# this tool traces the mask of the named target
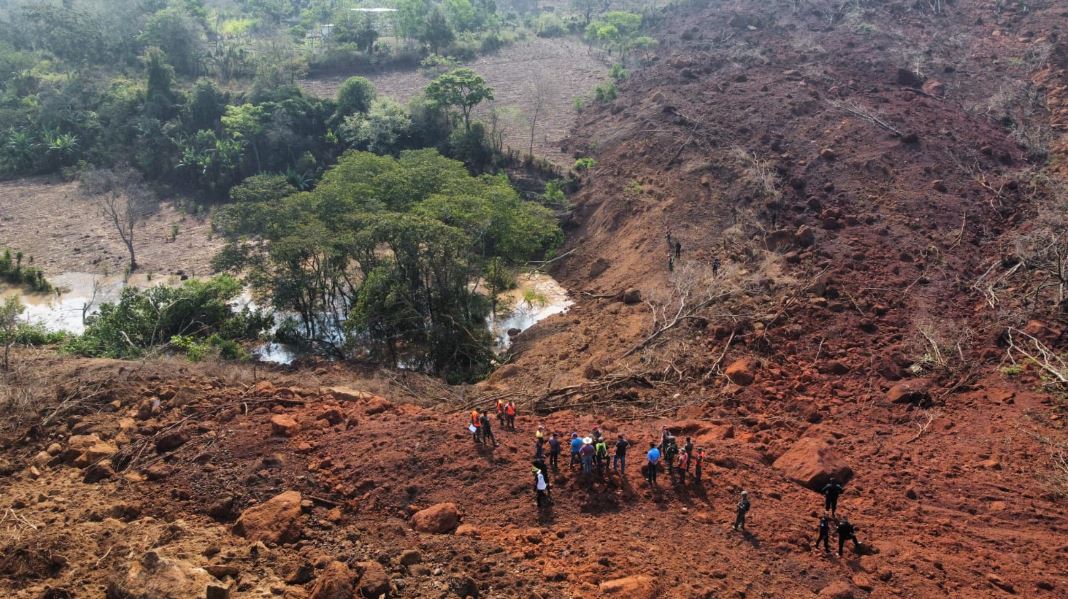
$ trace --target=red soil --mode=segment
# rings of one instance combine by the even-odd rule
[[[1041,79],[1051,108],[1016,115],[1016,122],[1036,127],[1063,122],[1063,6],[1052,3],[1009,4],[999,15],[991,3],[959,0],[938,18],[902,2],[856,3],[808,2],[736,2],[671,9],[653,31],[662,42],[649,67],[635,71],[614,104],[585,111],[570,143],[574,153],[598,159],[575,199],[567,257],[555,265],[557,277],[576,292],[576,306],[517,337],[511,362],[475,389],[449,389],[423,379],[332,367],[267,374],[281,390],[259,386],[247,369],[223,374],[166,363],[140,366],[19,355],[47,380],[40,405],[53,407],[68,396],[53,385],[90,397],[47,426],[10,428],[3,447],[10,484],[0,505],[38,527],[1,523],[21,535],[3,544],[0,587],[17,596],[38,597],[47,585],[90,596],[151,547],[236,579],[232,596],[307,596],[334,558],[369,576],[366,560],[385,563],[397,596],[565,597],[610,596],[604,582],[641,575],[628,597],[1063,596],[1068,585],[1067,480],[1053,458],[1068,451],[1063,391],[1032,364],[1007,370],[1004,329],[1025,326],[1055,350],[1063,351],[1063,317],[1044,295],[1030,303],[1038,279],[1006,260],[1019,236],[1038,227],[1052,192],[1035,180],[1056,177],[1063,156],[1053,142],[1051,169],[985,111],[1005,85]],[[635,440],[628,479],[590,484],[568,471],[553,479],[555,506],[540,515],[534,508],[529,459],[537,422],[566,434],[600,425]],[[772,464],[799,440],[821,439],[854,473],[838,508],[859,527],[866,555],[833,559],[812,547],[821,499]],[[650,333],[650,306],[613,299],[630,287],[655,304],[670,286],[664,237],[669,229],[685,248],[676,273],[692,273],[718,257],[723,266],[715,285],[731,291],[641,351],[626,353]],[[648,488],[637,473],[642,450],[667,424],[693,437],[710,453],[703,486]],[[291,489],[306,499],[299,540],[271,548],[266,556],[227,528],[241,511]],[[55,463],[35,477],[27,468],[37,451],[87,431],[117,442],[126,470],[93,485],[81,482],[85,472]],[[478,452],[464,430],[466,409],[502,395],[520,401],[520,432],[497,431],[502,447]],[[440,535],[412,531],[410,513],[443,502],[455,503],[464,517],[457,532]],[[747,535],[730,531],[737,492],[745,488],[753,497]],[[972,283],[990,269],[1002,276],[993,304]],[[730,384],[725,367],[745,357],[751,384]],[[337,383],[380,395],[361,398],[324,389]],[[901,68],[926,74],[928,92],[913,88]],[[793,241],[802,224],[815,231],[811,248]],[[162,398],[158,415],[135,416],[152,397]],[[402,551],[419,550],[422,564],[401,566]],[[841,106],[867,114],[904,134],[900,137]],[[164,436],[182,445],[159,453],[154,446]],[[1050,49],[1048,65],[1032,56],[1038,47]],[[925,333],[946,353],[935,361]],[[54,573],[56,553],[68,564]]]

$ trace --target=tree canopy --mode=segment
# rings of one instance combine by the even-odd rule
[[[218,217],[219,228],[229,236],[229,244],[217,261],[218,267],[247,272],[256,294],[281,311],[295,315],[292,331],[303,340],[351,357],[363,355],[395,364],[399,361],[460,381],[484,376],[490,366],[492,341],[484,323],[492,302],[479,287],[487,266],[496,260],[512,265],[543,255],[558,246],[563,236],[551,212],[538,204],[523,201],[504,176],[471,176],[462,163],[444,157],[434,150],[409,150],[396,158],[363,152],[347,152],[313,191],[280,196],[280,182],[257,179],[234,189],[236,195],[250,200],[222,208]],[[245,194],[252,183],[261,191]]]

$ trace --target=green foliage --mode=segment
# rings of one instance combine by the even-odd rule
[[[232,277],[222,276],[206,281],[188,281],[179,287],[158,286],[143,290],[130,287],[124,288],[118,303],[103,303],[98,313],[89,317],[86,330],[82,336],[70,339],[66,347],[71,352],[87,356],[121,358],[139,357],[148,350],[164,345],[177,336],[184,336],[194,339],[205,339],[217,333],[222,339],[254,339],[271,325],[271,318],[247,308],[236,314],[230,304],[241,294],[241,284]]]
[[[559,179],[555,179],[547,182],[541,199],[543,204],[551,208],[564,209],[569,208],[569,204],[565,190],[565,182]]]
[[[192,362],[200,362],[210,355],[214,355],[223,360],[245,362],[251,360],[251,354],[235,340],[224,338],[217,334],[213,334],[205,339],[187,335],[176,335],[171,338],[168,345],[172,350],[185,355]]]
[[[609,76],[616,82],[618,83],[626,80],[630,73],[620,64],[617,63],[612,65],[609,72]]]
[[[582,172],[591,169],[596,166],[596,162],[593,158],[589,157],[581,157],[575,161],[573,169],[578,172]]]
[[[43,271],[39,268],[23,265],[23,252],[18,252],[13,256],[10,249],[5,249],[0,256],[0,280],[12,286],[22,286],[36,293],[50,292],[53,288],[44,276]]]
[[[550,38],[559,37],[567,34],[567,29],[562,19],[554,13],[543,13],[534,21],[534,28],[535,34],[539,37]]]
[[[337,94],[337,117],[343,117],[358,113],[366,113],[370,108],[372,103],[376,96],[375,88],[369,80],[363,77],[350,77],[340,87]]]
[[[456,108],[460,110],[465,129],[470,132],[471,126],[470,114],[473,108],[484,100],[494,100],[493,91],[476,72],[468,68],[459,68],[440,76],[432,81],[425,89],[425,95],[428,101],[439,108],[446,109]]]
[[[14,345],[33,347],[55,345],[63,343],[68,339],[67,333],[49,331],[41,324],[33,324],[21,321],[16,323],[14,327],[9,330],[5,330],[0,326],[0,345],[6,345],[9,341]],[[0,306],[0,313],[5,309]],[[1,321],[4,315],[0,314]]]
[[[491,263],[504,270],[556,248],[563,237],[548,208],[524,202],[503,176],[472,177],[462,164],[430,150],[404,151],[396,158],[361,152],[347,152],[312,191],[279,197],[268,193],[242,210],[222,209],[219,216],[230,220],[218,227],[228,233],[229,242],[215,266],[246,273],[255,293],[277,309],[298,315],[298,332],[303,341],[349,356],[369,349],[374,357],[395,365],[398,359],[458,381],[475,379],[487,373],[492,356],[490,336],[484,325],[491,301],[475,291],[476,283]],[[275,189],[261,180],[261,188]]]
[[[404,106],[389,98],[375,99],[366,114],[354,114],[346,117],[340,129],[341,136],[351,146],[367,150],[379,154],[391,154],[397,152],[402,146],[401,142],[408,136],[412,126],[412,120]]]
[[[605,13],[588,24],[585,31],[585,38],[589,43],[603,47],[611,54],[618,56],[624,62],[629,52],[636,49],[648,48],[656,45],[656,41],[648,36],[641,36],[642,16],[638,14],[622,11],[611,11]]]
[[[159,11],[150,18],[139,40],[146,45],[159,48],[166,56],[168,62],[179,73],[186,75],[196,75],[200,73],[205,51],[204,31],[201,24],[192,15],[177,6]]]
[[[614,101],[617,97],[618,93],[615,84],[612,82],[605,82],[597,86],[594,91],[595,100],[599,103],[608,103]]]

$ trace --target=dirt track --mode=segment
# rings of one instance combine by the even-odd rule
[[[534,142],[535,155],[547,158],[567,168],[574,160],[559,147],[569,133],[576,117],[574,98],[589,98],[595,86],[606,78],[608,67],[580,42],[569,39],[547,39],[532,37],[491,54],[461,65],[475,69],[494,90],[495,100],[486,106],[496,107],[502,114],[505,144],[525,155],[530,140],[527,116],[532,112],[534,92],[539,86],[544,89],[545,103],[539,115]],[[374,84],[379,94],[405,102],[422,91],[431,79],[419,70],[366,75]],[[301,85],[313,95],[333,97],[347,76],[334,77],[302,81]],[[487,117],[485,107],[480,107],[480,114],[484,121]]]

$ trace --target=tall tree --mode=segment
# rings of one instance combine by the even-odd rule
[[[484,100],[494,100],[493,91],[486,83],[483,78],[470,68],[459,68],[442,75],[430,83],[425,90],[426,98],[440,108],[447,110],[451,108],[459,108],[466,132],[471,132],[471,110]]]

